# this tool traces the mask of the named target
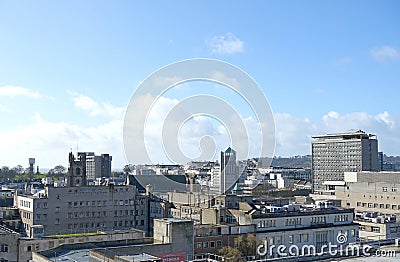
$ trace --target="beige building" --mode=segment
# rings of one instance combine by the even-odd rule
[[[324,182],[329,181],[344,181],[344,172],[375,171],[379,171],[378,156],[378,142],[375,135],[367,134],[360,130],[356,132],[313,136],[312,147],[312,168],[314,192],[317,194],[326,194],[326,190],[332,190],[328,185],[324,185]]]
[[[19,260],[18,259],[18,245],[17,245],[20,234],[1,225],[0,226],[0,261],[14,262],[21,261]]]
[[[70,233],[74,233],[95,232],[99,230],[128,229],[137,227],[146,226],[144,215],[147,210],[141,210],[147,206],[142,198],[136,204],[136,189],[132,186],[82,186],[80,187],[49,187],[35,195],[15,195],[15,201],[16,205],[19,209],[23,225],[27,236],[31,237]]]
[[[286,207],[267,206],[263,209],[246,211],[242,210],[230,210],[240,225],[255,225],[257,239],[264,244],[262,251],[265,251],[264,258],[271,258],[278,257],[277,248],[280,245],[285,245],[287,253],[289,247],[293,246],[299,250],[298,256],[303,256],[302,252],[306,249],[307,253],[310,248],[315,249],[315,253],[319,253],[324,245],[328,246],[329,244],[338,246],[356,242],[358,238],[358,224],[353,223],[354,213],[354,209],[341,209],[329,207],[325,208],[312,208],[300,207],[300,205],[290,205]],[[343,242],[338,242],[338,238],[346,240]]]
[[[400,237],[400,172],[345,172],[344,177],[344,184],[335,186],[335,195],[336,199],[340,199],[343,207],[354,208],[356,212],[355,221],[360,224],[360,237],[367,239],[379,239],[396,238]]]

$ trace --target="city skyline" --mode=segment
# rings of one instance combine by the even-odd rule
[[[0,34],[4,37],[0,44],[0,114],[4,124],[0,129],[0,138],[2,165],[13,166],[28,163],[28,157],[34,157],[38,165],[48,168],[66,163],[69,150],[108,153],[113,156],[113,168],[122,167],[126,164],[123,152],[122,131],[124,111],[137,85],[150,74],[159,68],[176,61],[197,57],[204,57],[222,60],[240,67],[256,80],[268,99],[275,117],[276,131],[276,156],[311,155],[311,136],[359,129],[378,135],[379,149],[388,155],[400,155],[400,114],[396,99],[399,95],[400,43],[397,33],[399,21],[396,11],[400,5],[397,1],[327,2],[322,6],[319,2],[300,3],[288,2],[258,2],[254,4],[221,2],[184,3],[104,2],[40,2],[4,2],[0,4],[3,14],[0,18]],[[148,130],[158,130],[163,115],[183,98],[191,95],[204,86],[187,84],[161,97],[150,120]],[[191,120],[182,131],[182,144],[193,147],[194,140],[207,134],[224,134],[217,123],[205,118]],[[226,98],[251,126],[254,122],[247,108],[231,93]],[[206,84],[206,91],[220,98],[225,91]],[[217,152],[230,146],[222,135]],[[157,132],[149,132],[148,139],[157,141]],[[157,156],[155,161],[167,162]],[[194,134],[190,130],[201,130]]]

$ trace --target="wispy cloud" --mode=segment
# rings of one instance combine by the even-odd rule
[[[335,62],[335,66],[341,68],[343,68],[349,65],[353,62],[353,59],[350,57],[343,57],[341,58]]]
[[[321,87],[317,87],[313,89],[314,92],[318,94],[322,94],[326,92],[327,91],[323,88]]]
[[[244,45],[243,41],[242,41],[232,33],[229,32],[224,35],[214,36],[209,43],[213,53],[220,54],[230,54],[239,53],[244,51]]]
[[[98,102],[87,96],[77,93],[73,92],[69,92],[73,97],[74,103],[76,107],[84,110],[88,112],[92,116],[97,116],[102,115],[120,118],[122,117],[124,110],[122,107],[117,107],[109,103],[105,102]]]
[[[389,46],[381,46],[383,47],[376,48],[371,50],[370,53],[373,59],[379,62],[381,62],[393,60],[400,60],[400,51],[399,51],[393,47]]]
[[[0,88],[0,97],[10,97],[23,96],[35,98],[49,98],[51,97],[45,96],[39,93],[23,87],[17,86],[3,86],[1,87]]]
[[[14,166],[18,164],[24,164],[27,158],[34,156],[41,168],[51,168],[58,164],[66,165],[68,158],[68,151],[79,145],[79,150],[100,153],[110,153],[115,160],[113,163],[113,168],[120,168],[124,165],[124,161],[122,141],[122,120],[114,120],[98,125],[94,125],[84,128],[74,124],[63,122],[52,122],[45,119],[38,113],[34,113],[26,125],[14,128],[4,131],[0,131],[0,144],[7,149],[0,152],[0,156],[7,165]]]
[[[361,129],[368,133],[372,133],[378,135],[379,141],[379,150],[391,154],[397,154],[400,143],[400,137],[397,135],[400,131],[399,123],[400,119],[398,115],[392,115],[385,111],[376,115],[373,115],[366,112],[353,112],[344,114],[334,111],[330,111],[325,114],[319,119],[313,121],[307,118],[302,119],[286,113],[275,113],[276,129],[276,155],[285,156],[290,156],[298,154],[311,154],[311,136],[314,135],[341,132],[346,132],[352,130],[357,130]]]

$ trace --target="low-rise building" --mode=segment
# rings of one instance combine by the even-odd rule
[[[264,243],[265,258],[271,258],[278,257],[278,246],[283,245],[286,247],[286,251],[292,246],[300,253],[294,254],[301,257],[303,249],[311,247],[316,253],[321,252],[324,246],[333,245],[346,245],[357,241],[359,232],[358,224],[353,223],[354,213],[354,209],[341,209],[329,207],[328,208],[314,207],[302,207],[299,205],[289,205],[284,207],[272,206],[267,206],[260,209],[254,209],[245,211],[241,210],[230,210],[237,220],[239,225],[255,225],[257,239]]]
[[[0,261],[14,262],[21,261],[19,260],[18,259],[18,240],[20,236],[20,234],[4,226],[0,225]]]
[[[365,171],[361,172],[345,172],[344,177],[344,182],[335,186],[332,190],[334,190],[334,197],[341,201],[342,207],[354,208],[356,213],[355,219],[360,225],[360,238],[365,239],[373,240],[399,238],[400,236],[400,199],[399,195],[400,189],[400,172],[374,172]]]
[[[135,200],[136,192],[134,186],[115,186],[111,185],[107,187],[84,186],[78,187],[46,187],[45,190],[33,195],[16,195],[16,205],[19,209],[25,233],[29,237],[35,237],[34,232],[38,232],[42,236],[69,233],[74,233],[95,232],[98,230],[128,229],[143,224],[136,213],[137,207],[144,207],[136,204]],[[42,231],[37,229],[42,228]]]

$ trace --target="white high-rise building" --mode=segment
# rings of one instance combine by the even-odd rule
[[[355,132],[313,136],[312,147],[312,168],[314,192],[317,194],[329,194],[332,190],[332,195],[335,188],[330,188],[331,181],[344,182],[344,172],[379,171],[378,156],[378,143],[376,135],[368,134],[360,130]]]
[[[225,151],[221,151],[221,158],[220,171],[213,173],[212,178],[212,188],[215,193],[219,194],[223,194],[232,189],[237,181],[239,177],[238,167],[236,163],[236,151],[229,147]]]

